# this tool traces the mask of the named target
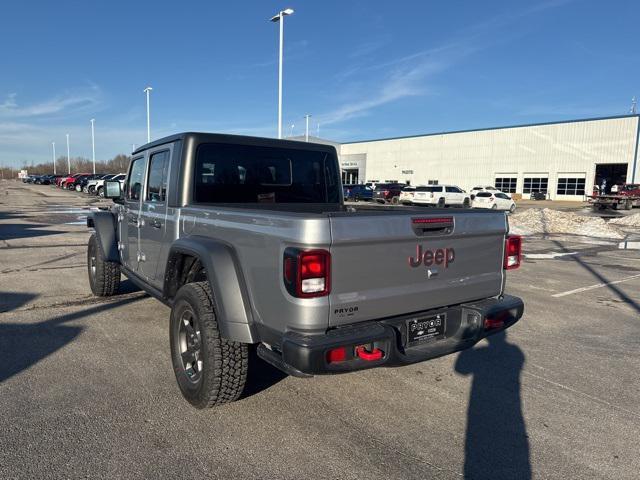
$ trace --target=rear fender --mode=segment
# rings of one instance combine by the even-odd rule
[[[171,301],[175,295],[173,274],[176,270],[176,260],[185,254],[198,258],[203,266],[214,296],[214,304],[218,317],[218,324],[222,336],[230,340],[246,343],[258,343],[258,336],[254,326],[250,303],[245,281],[233,248],[229,245],[209,238],[196,236],[175,240],[171,248],[165,273],[163,296]]]
[[[120,263],[117,241],[117,232],[116,217],[111,211],[99,211],[88,214],[87,221],[87,226],[95,230],[102,253],[106,261]]]

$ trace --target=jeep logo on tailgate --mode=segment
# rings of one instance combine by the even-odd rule
[[[421,265],[428,267],[435,265],[442,265],[446,268],[448,268],[449,264],[453,263],[455,259],[455,252],[453,248],[439,248],[435,250],[423,249],[422,245],[417,245],[415,257],[408,257],[408,262],[411,267],[418,267]]]

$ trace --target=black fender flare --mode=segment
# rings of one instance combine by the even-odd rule
[[[172,284],[175,279],[173,275],[176,271],[176,262],[180,255],[189,255],[199,259],[204,268],[214,296],[214,304],[218,317],[218,327],[223,338],[244,343],[258,343],[258,335],[255,327],[245,280],[233,247],[225,243],[210,238],[199,236],[191,236],[176,240],[171,246],[168,257],[164,281],[163,296],[172,302],[176,292],[172,290]]]
[[[94,229],[103,255],[106,261],[120,263],[117,238],[117,234],[116,215],[110,211],[99,211],[88,214],[87,221],[87,226]]]

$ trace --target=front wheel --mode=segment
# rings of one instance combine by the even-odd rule
[[[82,192],[82,188],[81,185],[76,185],[75,188],[76,192]]]
[[[87,264],[90,287],[94,295],[103,297],[112,296],[117,293],[119,287],[121,275],[119,263],[114,262],[110,262],[105,259],[99,244],[95,233],[90,236],[87,252]]]
[[[509,210],[511,212],[509,213],[514,213],[516,209],[516,205],[514,204],[512,204]]]
[[[469,198],[465,198],[463,202],[463,208],[470,208],[470,200]]]
[[[221,337],[217,321],[217,316],[213,303],[213,296],[207,281],[186,284],[177,292],[171,313],[170,326],[170,344],[173,367],[180,390],[185,399],[198,409],[207,408],[235,401],[241,396],[246,383],[248,368],[248,345],[226,339]]]

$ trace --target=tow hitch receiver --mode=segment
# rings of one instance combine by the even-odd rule
[[[374,361],[379,360],[383,358],[384,352],[378,348],[374,347],[369,351],[365,346],[358,346],[355,350],[356,355],[361,359],[367,361]]]

